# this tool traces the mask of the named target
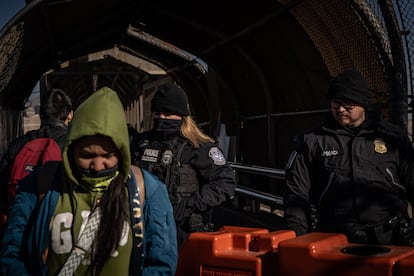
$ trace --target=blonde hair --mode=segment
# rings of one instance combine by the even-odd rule
[[[208,142],[210,142],[215,143],[214,139],[203,133],[198,127],[195,121],[189,116],[184,116],[183,118],[182,116],[183,122],[181,128],[181,134],[189,140],[196,149],[200,147],[200,144]]]

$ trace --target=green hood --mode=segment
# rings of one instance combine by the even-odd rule
[[[68,136],[63,151],[63,162],[65,170],[69,178],[76,183],[79,184],[73,174],[70,164],[69,150],[72,143],[77,140],[85,136],[91,136],[99,134],[110,137],[120,152],[122,157],[120,160],[119,169],[125,176],[125,182],[129,173],[131,156],[130,158],[130,152],[129,139],[124,109],[120,100],[116,92],[107,87],[103,87],[91,95],[75,110],[74,117],[71,123]]]

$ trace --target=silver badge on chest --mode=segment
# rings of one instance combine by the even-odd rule
[[[173,158],[173,154],[171,150],[168,149],[164,151],[161,158],[161,163],[164,165],[170,165],[172,162]]]

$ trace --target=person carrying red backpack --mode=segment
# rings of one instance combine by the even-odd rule
[[[0,239],[4,222],[6,218],[8,209],[14,198],[17,188],[17,182],[32,171],[34,167],[43,163],[49,160],[61,160],[61,152],[68,130],[68,125],[73,117],[73,107],[70,97],[63,91],[59,89],[52,89],[43,94],[41,98],[40,116],[41,122],[40,128],[35,130],[30,131],[12,141],[0,162],[0,211],[1,215],[0,228]]]

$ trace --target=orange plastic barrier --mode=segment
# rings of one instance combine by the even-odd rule
[[[413,276],[414,274],[414,254],[400,260],[398,264],[396,264],[395,274],[393,275],[400,276]]]
[[[183,245],[180,251],[177,269],[176,276],[192,276],[196,275],[211,276],[215,275],[226,276],[246,276],[277,275],[278,268],[277,261],[277,248],[280,241],[297,237],[293,231],[280,231],[270,232],[266,229],[225,226],[220,231],[214,232],[192,233]]]
[[[411,267],[411,273],[408,275],[414,275],[412,268],[414,263],[414,259],[404,260],[409,256],[414,254],[414,248],[410,247],[388,246],[372,246],[348,243],[346,236],[341,234],[321,233],[311,233],[296,238],[279,242],[279,264],[280,268],[279,275],[287,276],[308,275],[350,275],[354,276],[363,275],[375,276],[384,275],[392,275],[397,263],[401,260],[407,268],[407,272]]]

